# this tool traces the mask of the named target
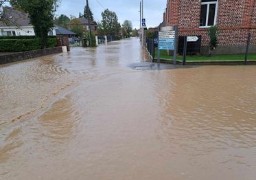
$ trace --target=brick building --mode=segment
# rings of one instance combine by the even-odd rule
[[[163,15],[164,20],[163,24],[172,26],[177,25],[179,29],[179,36],[192,35],[202,35],[201,53],[204,54],[208,52],[208,46],[209,42],[208,33],[208,27],[215,25],[219,28],[218,39],[218,47],[214,52],[220,54],[240,53],[244,53],[249,32],[251,33],[251,41],[250,52],[256,52],[256,0],[167,0],[167,5],[166,10]]]

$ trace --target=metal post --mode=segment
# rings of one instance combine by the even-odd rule
[[[184,36],[184,40],[183,53],[183,65],[187,64],[186,63],[186,59],[187,47],[187,36]]]
[[[144,4],[143,0],[142,1],[142,18],[144,18]]]
[[[160,27],[158,30],[158,45],[157,50],[158,50],[157,54],[158,58],[157,59],[157,63],[160,63],[160,55],[159,42],[159,37]]]
[[[249,48],[251,36],[251,34],[249,31],[248,36],[246,48],[245,59],[245,63],[244,61],[245,65],[247,64],[248,56]]]
[[[142,46],[144,47],[145,44],[144,39],[144,29],[142,26]],[[142,19],[144,19],[144,4],[143,0],[142,1],[142,7],[141,11]]]
[[[178,35],[178,26],[174,26],[175,34],[174,49],[173,60],[173,64],[176,65],[177,53],[177,49]]]
[[[140,12],[139,10],[140,14],[140,30],[142,26],[142,18],[141,13],[142,5],[140,0]]]
[[[155,51],[154,46],[154,39],[151,39],[151,54],[152,58],[151,62],[153,62],[154,58],[154,49]]]

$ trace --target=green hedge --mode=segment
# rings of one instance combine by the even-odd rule
[[[0,52],[20,52],[25,51],[36,50],[41,48],[40,46],[40,42],[38,38],[32,38],[30,37],[25,39],[23,38],[17,38],[19,39],[9,38],[10,39],[5,38],[1,39],[0,37]],[[54,47],[57,45],[57,41],[56,37],[54,38],[50,38],[49,37],[47,45],[48,44],[47,48],[48,47]]]
[[[0,36],[0,40],[5,39],[34,39],[37,37],[35,36]],[[48,36],[49,39],[54,38],[52,39],[56,39],[56,36]]]

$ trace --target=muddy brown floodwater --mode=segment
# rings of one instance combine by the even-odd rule
[[[152,180],[214,180],[218,179],[233,180],[255,180],[256,176],[256,66],[194,66],[184,68],[180,67],[176,68],[162,65],[159,70],[151,69],[139,64],[145,58],[140,50],[139,40],[135,38],[111,43],[107,46],[100,46],[94,49],[73,48],[69,54],[61,54],[0,66],[0,179],[7,180]],[[141,68],[132,68],[132,64],[136,66]]]

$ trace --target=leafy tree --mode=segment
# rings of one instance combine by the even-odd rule
[[[71,31],[72,31],[78,35],[80,37],[82,37],[84,32],[83,25],[82,27],[81,23],[79,19],[72,19],[69,24]]]
[[[155,35],[155,32],[153,32],[148,30],[144,32],[147,32],[145,33],[147,38],[152,39],[154,39]]]
[[[57,19],[56,17],[55,24],[60,26],[63,27],[68,28],[68,23],[70,22],[70,18],[65,15],[61,14]]]
[[[139,34],[137,29],[134,29],[132,32],[132,36],[135,37],[139,36]]]
[[[126,37],[130,37],[131,36],[132,28],[132,22],[128,20],[125,20],[122,26],[122,31],[124,36]]]
[[[106,35],[104,31],[103,26],[101,22],[97,22],[97,34],[101,36]]]
[[[28,0],[10,0],[11,4],[14,6],[18,7],[28,13],[30,18],[31,23],[34,27],[34,30],[36,35],[40,40],[42,49],[47,47],[47,41],[48,33],[54,26],[54,13],[56,9],[56,4],[58,0],[32,0],[34,1]]]
[[[102,17],[101,28],[103,29],[101,29],[104,33],[106,35],[119,36],[120,31],[121,27],[120,23],[118,23],[118,18],[115,12],[109,11],[111,10],[106,9],[103,13],[102,11]]]
[[[96,47],[96,43],[95,34],[94,33],[84,32],[83,36],[85,40],[89,41],[88,42],[88,45],[91,47]],[[87,47],[87,43],[86,45],[84,44],[84,47]],[[91,40],[88,39],[92,38],[91,39]],[[83,42],[85,43],[87,42]]]

